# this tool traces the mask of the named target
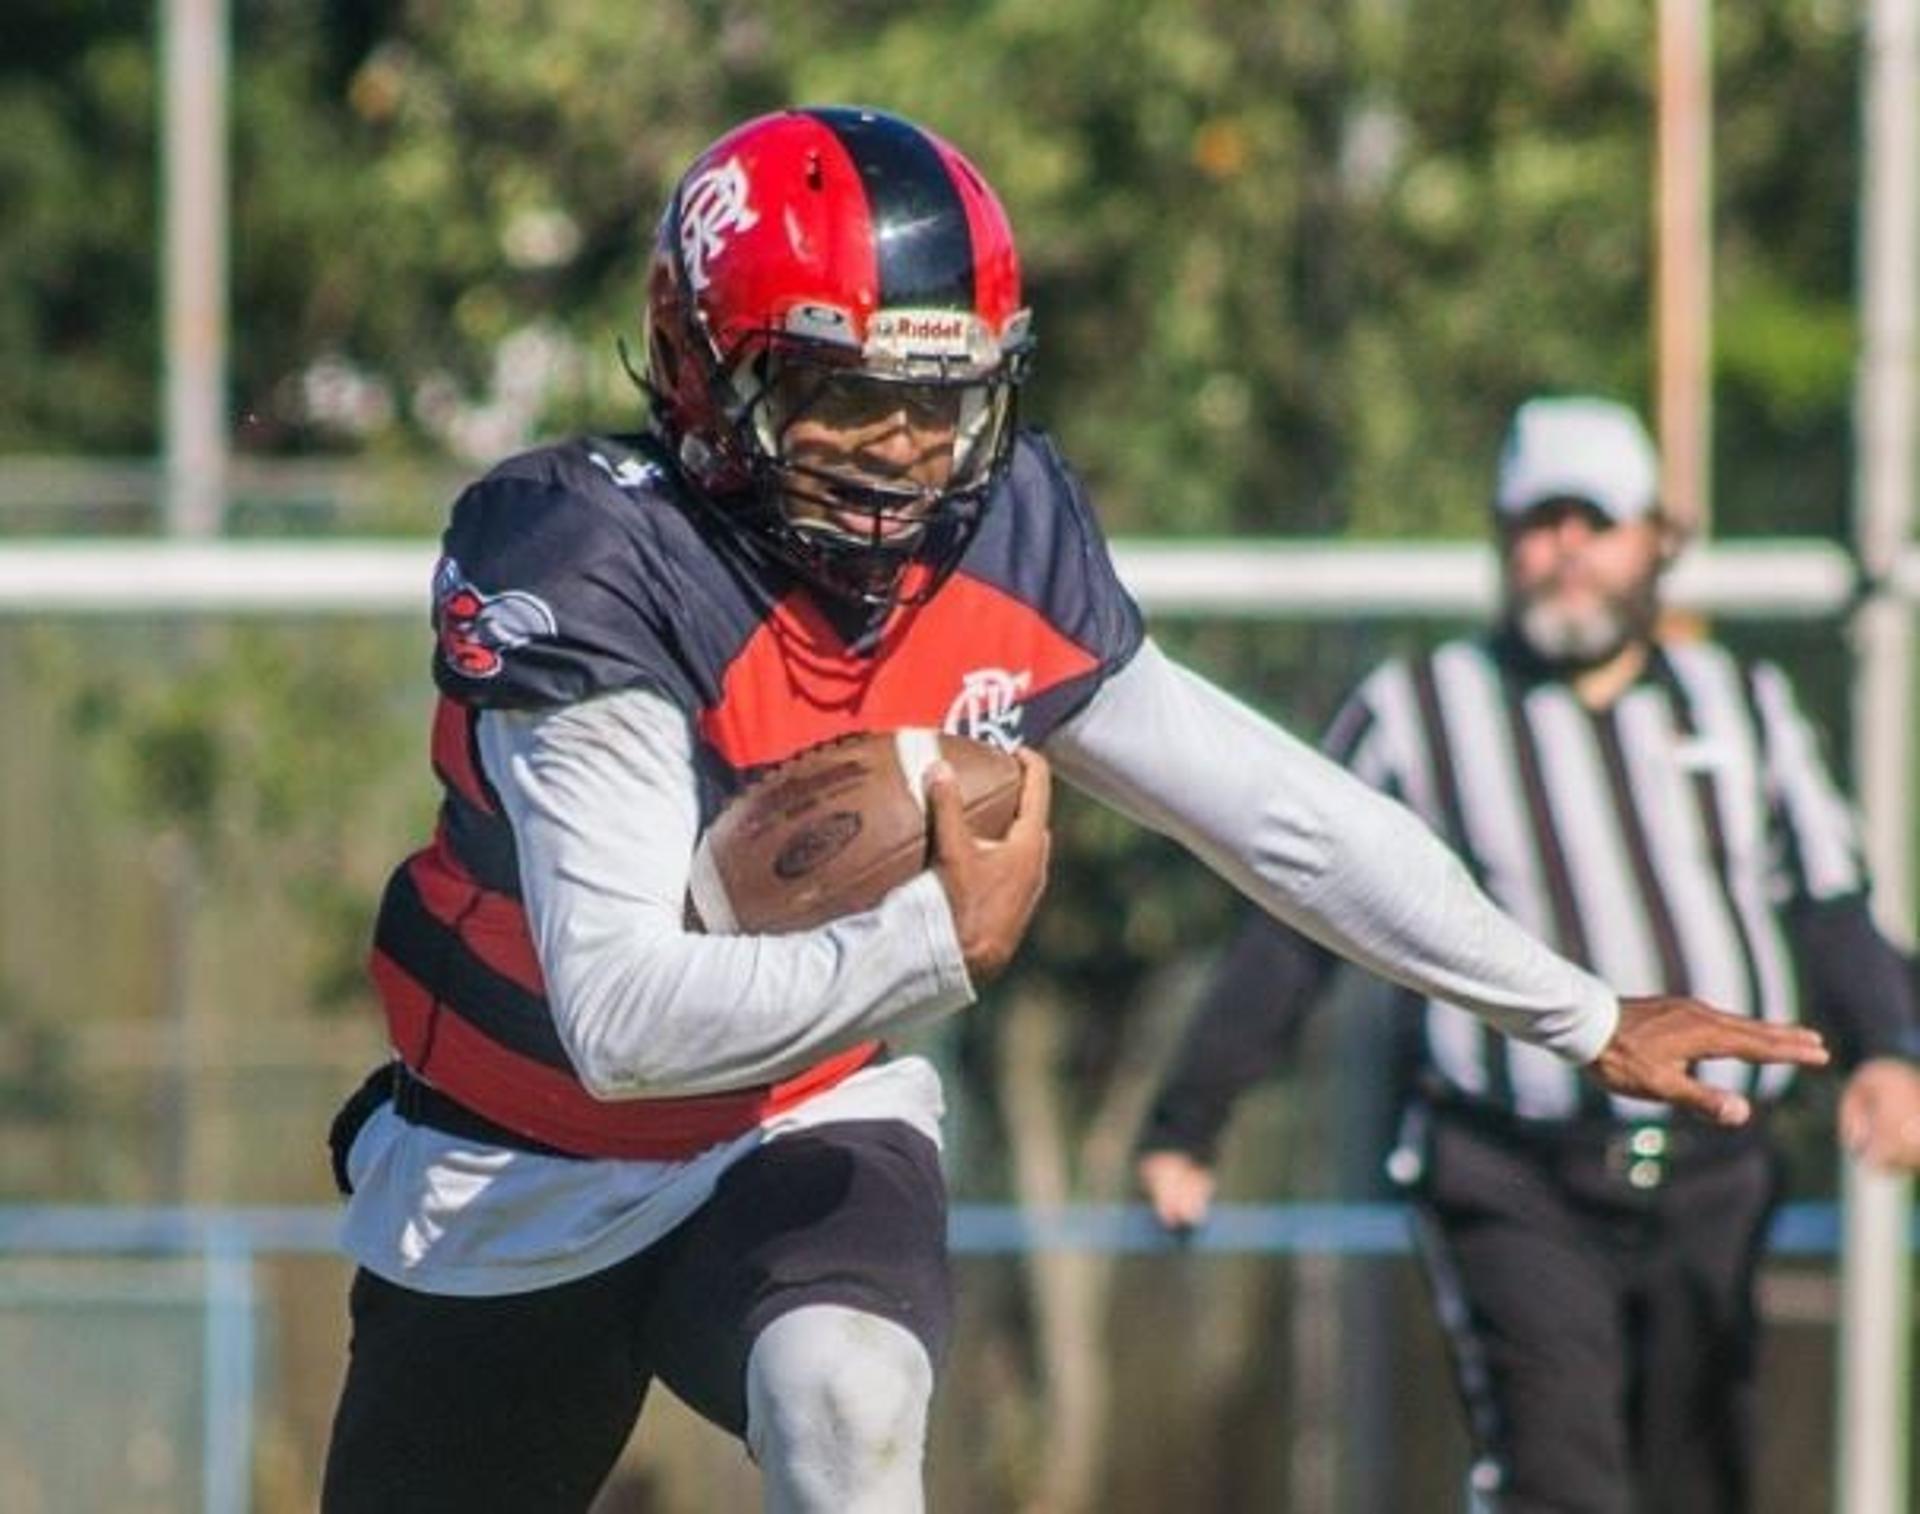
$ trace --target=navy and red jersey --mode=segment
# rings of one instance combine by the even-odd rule
[[[434,583],[436,709],[431,750],[444,797],[435,839],[396,870],[379,911],[372,964],[394,1046],[412,1073],[492,1122],[564,1153],[666,1159],[690,1155],[843,1078],[878,1054],[873,1044],[838,1053],[786,1082],[727,1093],[625,1101],[595,1100],[578,1081],[554,1023],[522,905],[513,831],[479,761],[474,722],[485,709],[549,709],[618,690],[647,689],[684,710],[692,729],[703,823],[752,772],[821,741],[857,731],[930,726],[1007,747],[1041,742],[1138,649],[1144,631],[1077,480],[1044,435],[1025,433],[961,564],[926,602],[876,613],[833,604],[755,553],[708,504],[694,497],[647,438],[585,438],[524,454],[497,467],[456,502]]]

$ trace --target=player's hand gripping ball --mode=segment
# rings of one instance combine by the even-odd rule
[[[977,837],[1003,838],[1018,809],[1023,770],[1012,755],[967,738],[913,728],[846,736],[805,750],[761,774],[727,804],[701,838],[693,860],[690,899],[703,929],[720,934],[775,934],[803,930],[873,907],[890,891],[930,865],[931,839],[925,795],[925,773],[943,758],[955,773],[967,820]]]

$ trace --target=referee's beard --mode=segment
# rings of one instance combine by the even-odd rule
[[[1651,642],[1659,610],[1656,574],[1625,590],[1600,594],[1583,604],[1565,603],[1563,587],[1556,575],[1523,591],[1509,587],[1505,621],[1519,640],[1542,664],[1558,672],[1572,674],[1603,666],[1632,645]]]

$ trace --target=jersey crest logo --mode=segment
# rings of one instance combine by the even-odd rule
[[[999,668],[978,669],[963,675],[961,691],[949,707],[942,727],[947,733],[964,736],[1010,752],[1023,745],[1020,725],[1024,712],[1021,703],[1032,681],[1031,671],[1014,672]]]
[[[456,558],[442,557],[435,574],[433,620],[441,657],[452,670],[468,678],[489,679],[498,675],[504,665],[504,653],[540,637],[553,637],[558,625],[548,604],[535,595],[514,589],[490,596],[478,590],[466,578]]]
[[[690,181],[681,197],[679,233],[681,257],[693,291],[704,291],[709,284],[708,262],[724,253],[730,236],[756,226],[759,218],[747,202],[749,183],[737,157],[705,170]]]
[[[660,476],[661,471],[657,464],[630,457],[615,462],[598,450],[590,450],[587,454],[588,460],[596,466],[621,489],[634,490],[646,486]]]

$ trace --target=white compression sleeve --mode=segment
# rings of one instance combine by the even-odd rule
[[[482,761],[514,827],[527,915],[559,1031],[584,1085],[603,1099],[697,1093],[775,1080],[858,1040],[923,1024],[970,1002],[972,994],[944,892],[936,878],[926,873],[891,893],[877,908],[815,930],[783,936],[707,936],[684,929],[683,914],[698,821],[691,737],[684,715],[657,694],[628,690],[546,713],[488,712],[478,724]]]
[[[1175,838],[1270,913],[1340,954],[1399,984],[1459,1004],[1505,1032],[1579,1062],[1592,1060],[1611,1037],[1619,1014],[1617,999],[1604,985],[1530,936],[1481,893],[1453,854],[1414,816],[1196,674],[1174,663],[1149,641],[1046,746],[1062,776],[1142,823]]]

